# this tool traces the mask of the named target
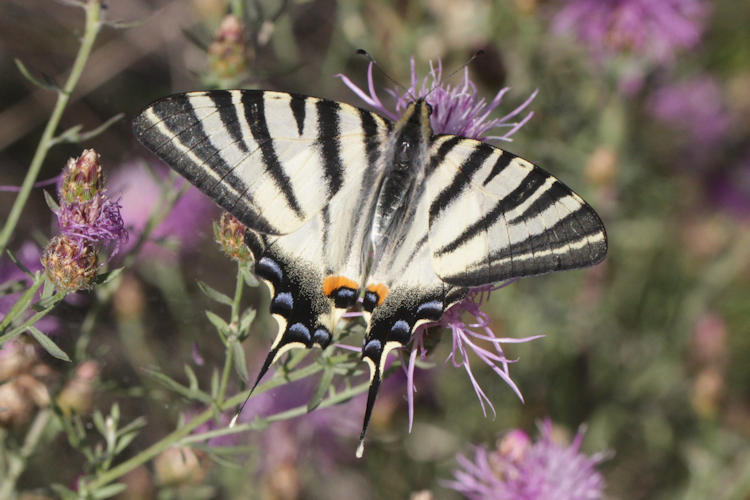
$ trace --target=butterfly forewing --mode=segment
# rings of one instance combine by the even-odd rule
[[[147,107],[134,121],[135,136],[162,159],[249,227],[267,234],[288,234],[298,229],[325,206],[340,190],[359,186],[346,186],[347,182],[356,184],[358,180],[351,171],[364,170],[374,163],[373,149],[379,151],[377,137],[387,132],[388,122],[373,114],[337,102],[292,94],[251,90],[188,92],[164,98]]]

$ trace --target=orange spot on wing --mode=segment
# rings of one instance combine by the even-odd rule
[[[372,284],[367,286],[367,291],[375,293],[378,297],[378,301],[377,305],[379,306],[383,303],[389,292],[389,290],[387,286],[381,283],[376,284]]]
[[[350,288],[355,291],[359,289],[359,285],[354,281],[344,276],[327,276],[323,281],[323,293],[325,296],[329,296],[336,290],[342,287]]]

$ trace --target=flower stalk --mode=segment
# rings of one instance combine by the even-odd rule
[[[102,18],[102,6],[99,0],[88,0],[84,7],[86,13],[84,34],[70,73],[64,86],[58,90],[57,101],[45,128],[19,192],[3,227],[0,231],[0,256],[4,253],[9,241],[40,172],[43,163],[50,149],[55,143],[54,135],[63,113],[76,86],[91,53],[94,43],[103,23]]]

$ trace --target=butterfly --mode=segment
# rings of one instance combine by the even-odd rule
[[[434,134],[430,125],[431,106],[425,99],[415,99],[396,123],[371,112],[332,100],[289,93],[258,90],[219,90],[183,93],[159,99],[144,109],[132,122],[138,140],[247,227],[245,240],[255,259],[255,273],[267,283],[272,296],[270,311],[280,327],[255,383],[261,379],[273,362],[292,348],[328,347],[342,314],[359,304],[368,324],[361,352],[370,372],[370,386],[358,451],[359,455],[389,351],[408,345],[412,334],[422,323],[438,321],[446,309],[463,299],[470,288],[515,278],[593,265],[603,260],[608,250],[605,229],[598,215],[582,198],[542,168],[490,144],[460,136]]]

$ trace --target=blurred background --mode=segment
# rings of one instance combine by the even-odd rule
[[[508,429],[520,428],[535,436],[536,422],[546,417],[571,436],[585,423],[584,452],[609,452],[601,466],[608,498],[750,499],[750,89],[750,3],[731,0],[593,0],[342,1],[111,0],[105,15],[118,26],[104,26],[58,130],[80,124],[91,130],[121,112],[126,116],[89,142],[55,146],[46,159],[39,180],[58,176],[67,159],[92,146],[100,153],[110,193],[120,197],[132,244],[164,197],[158,181],[171,178],[133,138],[129,120],[150,101],[174,92],[208,88],[265,88],[320,96],[365,106],[334,74],[343,73],[364,88],[368,61],[354,52],[364,47],[395,80],[409,83],[411,57],[420,76],[428,74],[431,59],[453,71],[481,48],[486,53],[469,65],[470,76],[489,101],[502,86],[512,87],[495,115],[509,113],[537,89],[532,119],[502,147],[539,164],[577,191],[600,213],[609,233],[608,260],[593,268],[526,279],[494,293],[484,307],[498,336],[517,337],[545,334],[543,339],[507,347],[512,376],[525,398],[524,404],[485,366],[473,364],[476,377],[497,409],[497,417],[484,417],[464,371],[441,362],[450,351],[449,335],[431,356],[436,367],[419,375],[414,430],[408,435],[404,382],[395,375],[378,400],[365,460],[354,459],[362,400],[273,425],[251,437],[235,437],[248,451],[219,463],[199,449],[188,482],[160,488],[158,467],[151,463],[125,477],[133,498],[405,498],[424,489],[443,499],[461,498],[439,482],[452,477],[456,453],[470,453],[472,443],[492,446]],[[77,374],[87,358],[97,362],[92,406],[106,412],[117,401],[125,421],[144,415],[148,423],[124,454],[129,457],[170,432],[191,405],[143,376],[149,366],[182,381],[184,363],[190,363],[204,386],[223,361],[223,348],[203,311],[215,307],[196,286],[198,280],[231,295],[236,266],[216,249],[211,224],[220,212],[196,190],[188,190],[134,255],[125,252],[110,265],[128,265],[109,298],[81,292],[60,305],[46,330],[66,352],[74,352],[82,328],[94,332],[84,355],[67,364],[38,354],[54,373],[53,392]],[[30,84],[15,67],[17,57],[38,77],[61,83],[73,61],[83,27],[83,11],[60,0],[4,0],[0,6],[0,185],[20,186],[56,96]],[[52,435],[43,452],[32,457],[19,481],[19,490],[38,491],[52,481],[73,486],[85,463],[62,434]],[[35,257],[54,231],[55,223],[39,189],[33,192],[9,248]],[[252,377],[274,336],[266,290],[257,287],[244,298],[260,311],[244,348]],[[305,389],[293,387],[262,404],[298,399]],[[0,217],[8,213],[15,195],[1,192]],[[21,421],[4,439],[22,440],[27,422]],[[385,102],[389,83],[376,75],[376,86]],[[231,8],[239,23],[219,29]],[[84,322],[97,307],[95,327]]]

